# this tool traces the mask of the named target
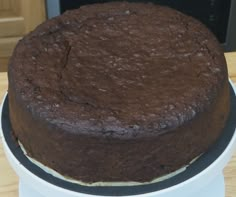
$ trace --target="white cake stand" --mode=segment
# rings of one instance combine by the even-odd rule
[[[191,192],[191,188],[188,186],[185,187],[185,189],[189,190],[188,193],[190,193],[183,196],[181,193],[181,190],[185,190],[184,189],[183,187],[177,195],[175,191],[174,190],[169,192],[169,194],[160,194],[157,192],[150,193],[148,194],[137,195],[135,196],[152,197],[203,197],[224,197],[225,195],[224,175],[221,173],[219,175],[215,177],[215,179],[211,181],[208,185],[204,185],[202,189],[196,190],[194,187],[194,193]],[[38,186],[37,190],[36,188],[32,186],[32,183],[25,183],[21,180],[19,184],[19,196],[22,197],[73,197],[89,197],[94,195],[80,194],[72,194],[64,192],[62,194],[59,190],[55,192],[55,188],[51,188],[50,185],[47,189],[47,191],[42,189],[43,185]],[[58,194],[61,193],[61,195]]]
[[[132,197],[201,197],[225,197],[225,185],[224,181],[223,170],[229,161],[236,147],[236,134],[235,131],[233,135],[227,146],[219,157],[210,165],[205,169],[196,175],[178,184],[168,188],[154,192],[136,195],[132,195]],[[22,197],[87,197],[94,197],[99,195],[94,195],[76,192],[52,184],[37,176],[30,171],[23,165],[20,162],[14,155],[10,149],[4,137],[1,133],[2,131],[2,126],[0,129],[0,136],[2,136],[3,146],[7,157],[12,167],[15,171],[19,177],[19,196]],[[2,116],[2,107],[0,110]],[[235,92],[235,88],[233,87]],[[2,119],[0,115],[1,121]]]

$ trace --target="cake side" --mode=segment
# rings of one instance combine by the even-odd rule
[[[12,124],[14,125],[14,131],[24,131],[17,133],[17,137],[24,145],[29,156],[37,160],[61,174],[86,183],[103,182],[127,182],[131,181],[140,182],[144,182],[151,181],[156,178],[174,171],[186,165],[194,158],[205,152],[215,141],[221,133],[223,127],[226,119],[229,107],[229,103],[227,99],[228,93],[228,83],[225,87],[221,95],[208,111],[203,114],[197,115],[194,121],[191,121],[187,124],[175,130],[175,132],[166,133],[158,137],[128,140],[91,137],[73,135],[69,135],[60,128],[47,125],[43,122],[38,120],[34,120],[26,110],[17,108],[12,101],[10,107],[15,111],[10,111]],[[21,116],[22,125],[20,125],[16,117],[19,113]],[[37,132],[32,135],[32,131]],[[9,95],[13,96],[9,91]]]
[[[85,182],[108,181],[148,181],[178,169],[206,150],[220,135],[229,111],[229,97],[227,68],[223,53],[215,37],[202,24],[195,20],[169,8],[147,4],[129,3],[123,2],[91,5],[69,12],[44,23],[18,43],[9,65],[9,94],[10,116],[14,134],[22,143],[30,156],[61,173]]]

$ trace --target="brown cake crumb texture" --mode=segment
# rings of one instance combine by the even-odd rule
[[[192,18],[169,8],[150,4],[119,2],[83,6],[79,9],[67,12],[63,15],[47,21],[37,27],[34,31],[27,35],[17,44],[9,65],[9,91],[10,117],[14,133],[23,145],[30,156],[62,174],[87,183],[102,181],[110,182],[117,181],[136,181],[141,182],[148,181],[176,170],[187,164],[194,158],[208,149],[220,135],[229,111],[229,99],[228,78],[225,58],[217,40],[214,36],[204,25]]]

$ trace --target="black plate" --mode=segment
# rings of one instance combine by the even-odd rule
[[[215,161],[222,153],[225,149],[229,143],[233,135],[235,130],[236,121],[236,99],[235,94],[232,87],[230,88],[231,94],[231,109],[230,114],[223,132],[218,141],[205,153],[197,160],[192,164],[183,172],[173,177],[163,181],[146,185],[132,186],[96,186],[90,187],[68,182],[55,177],[47,173],[34,164],[27,158],[19,147],[14,141],[11,134],[11,124],[9,119],[8,96],[6,98],[3,105],[2,120],[2,124],[3,134],[5,138],[6,142],[13,154],[19,161],[23,165],[32,173],[44,180],[59,187],[67,189],[72,191],[94,195],[114,196],[135,195],[141,194],[148,193],[160,190],[173,186],[182,182],[194,176],[205,169]]]

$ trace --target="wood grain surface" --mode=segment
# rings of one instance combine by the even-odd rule
[[[2,144],[0,141],[0,197],[17,197],[18,195],[18,179],[16,175],[12,169],[11,168],[4,154],[2,146]],[[228,165],[226,167],[224,171],[225,180],[226,184],[226,197],[236,197],[236,153],[235,153]],[[236,83],[236,52],[232,52],[234,53],[227,53],[225,54],[227,61],[230,78],[234,81],[235,85]],[[0,73],[0,98],[1,100],[7,89],[7,74],[5,73]]]
[[[43,22],[46,18],[45,0],[38,0],[34,1],[30,0],[0,0],[0,71],[6,71],[6,66],[14,48],[18,41],[26,34],[34,29],[38,25]]]

